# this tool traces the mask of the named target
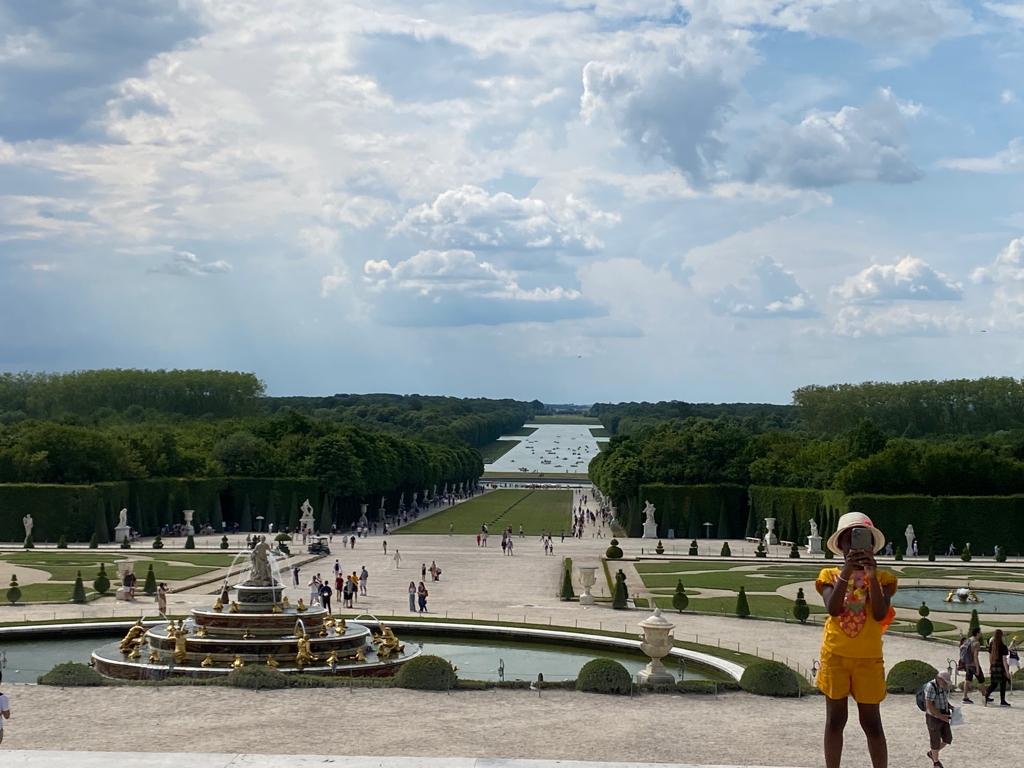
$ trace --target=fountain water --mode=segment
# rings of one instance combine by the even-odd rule
[[[229,577],[243,552],[236,554],[223,587],[236,593],[226,606],[219,596],[209,609],[193,609],[187,622],[157,624],[143,634],[142,624],[136,625],[122,641],[99,648],[91,656],[98,672],[111,677],[139,679],[172,673],[196,677],[223,675],[248,664],[263,664],[283,671],[316,674],[392,675],[400,664],[420,653],[415,649],[408,651],[389,628],[379,621],[380,635],[372,637],[367,627],[332,617],[322,606],[290,606],[286,603],[280,569],[263,538],[249,551],[250,565],[246,580],[229,587]],[[142,657],[142,649],[148,646],[148,656]]]

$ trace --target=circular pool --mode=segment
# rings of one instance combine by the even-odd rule
[[[944,611],[962,613],[969,613],[976,608],[979,613],[995,613],[1024,614],[1024,593],[1006,592],[987,590],[976,590],[981,602],[961,602],[955,599],[947,604],[945,599],[950,590],[946,588],[924,587],[901,587],[897,590],[892,603],[897,607],[917,609],[924,601],[932,611]]]
[[[574,679],[582,665],[596,657],[617,659],[634,675],[646,665],[647,658],[603,649],[585,649],[535,643],[464,639],[443,639],[400,633],[401,640],[408,645],[422,648],[422,653],[442,656],[457,666],[460,678],[493,681],[499,680],[499,668],[503,668],[504,680],[535,680],[540,672],[547,681]],[[102,641],[95,637],[69,639],[0,641],[0,650],[6,655],[5,682],[35,682],[38,676],[59,663],[69,661],[88,663],[91,654]],[[682,680],[718,679],[709,671],[693,663],[686,663]],[[666,660],[666,666],[680,679],[679,666]]]

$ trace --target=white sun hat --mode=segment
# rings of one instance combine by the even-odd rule
[[[858,527],[868,528],[872,533],[874,545],[874,552],[881,550],[885,544],[885,535],[875,527],[870,518],[862,513],[856,512],[848,512],[840,517],[836,532],[831,535],[827,541],[827,548],[837,555],[843,555],[842,551],[838,544],[839,537],[844,531]]]

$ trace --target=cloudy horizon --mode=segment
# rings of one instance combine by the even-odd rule
[[[0,371],[196,367],[254,371],[274,395],[385,392],[504,397],[559,402],[654,400],[789,402],[791,390],[807,384],[1020,375],[1024,349],[1024,3],[942,0],[526,0],[502,11],[478,0],[414,2],[72,0],[0,2]]]

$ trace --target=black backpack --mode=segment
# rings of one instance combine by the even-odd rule
[[[931,680],[920,687],[915,696],[917,707],[923,712],[927,712],[926,699],[926,688],[933,683]]]
[[[973,640],[969,636],[960,647],[958,668],[961,672],[973,665]]]

